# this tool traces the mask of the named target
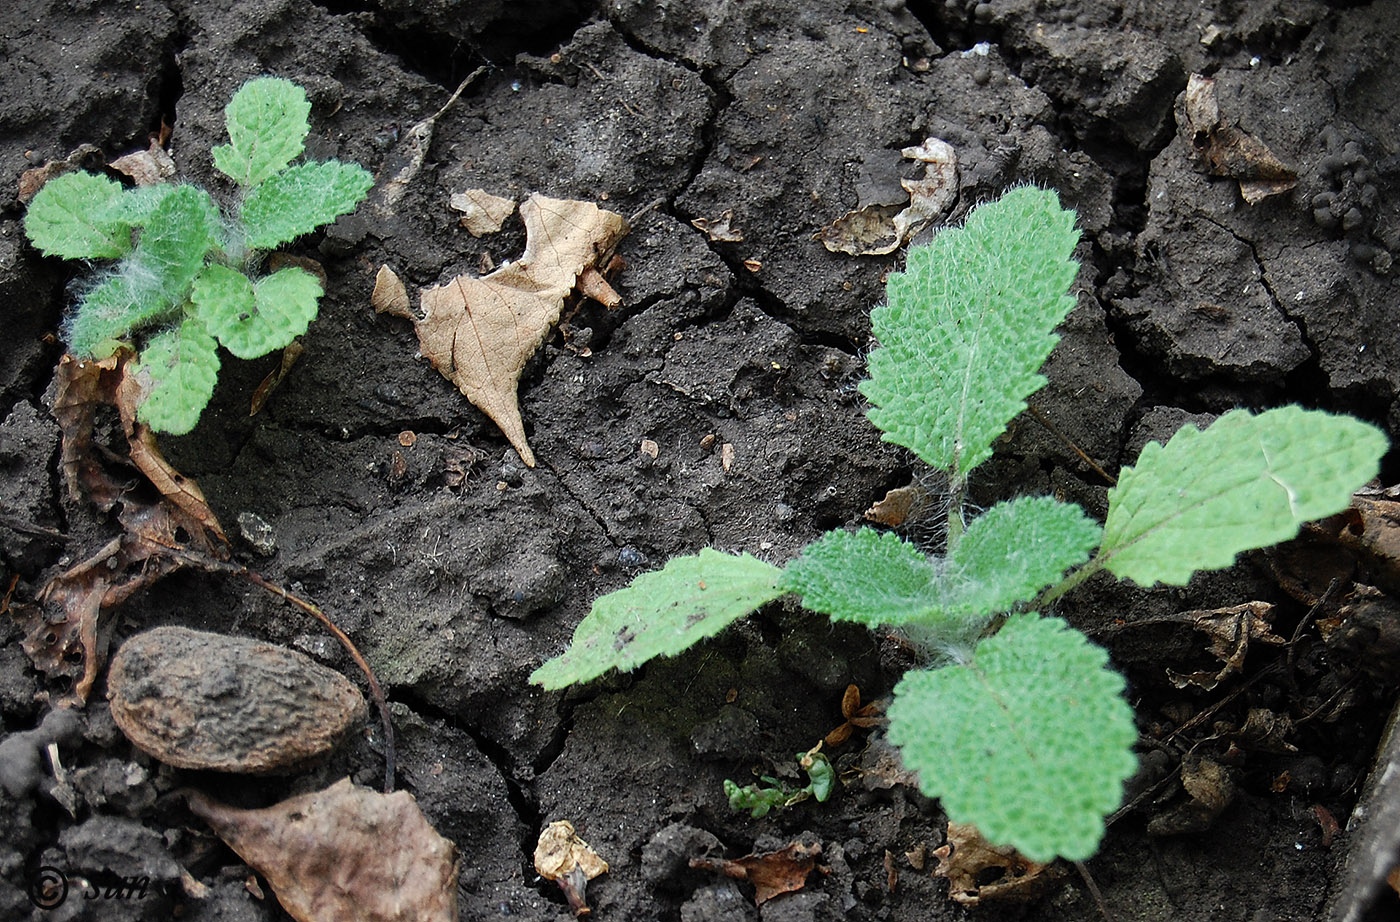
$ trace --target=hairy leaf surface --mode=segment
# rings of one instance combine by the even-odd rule
[[[1053,331],[1075,304],[1066,293],[1079,267],[1071,258],[1078,236],[1073,212],[1061,209],[1053,191],[1024,186],[971,212],[964,227],[944,230],[928,245],[910,250],[906,270],[889,278],[888,304],[872,311],[872,327],[879,344],[869,357],[870,378],[859,389],[873,404],[868,416],[889,441],[909,448],[924,461],[960,479],[990,455],[993,442],[1046,380],[1038,371],[1059,338]]]
[[[871,627],[937,620],[943,596],[938,564],[913,545],[893,533],[864,528],[855,532],[831,531],[806,547],[783,571],[783,587],[801,596],[804,607],[838,620],[855,621]]]
[[[196,319],[186,319],[178,328],[165,331],[153,337],[142,352],[134,373],[149,379],[149,392],[138,410],[138,418],[157,431],[178,435],[186,434],[194,428],[202,411],[212,396],[220,364],[215,341]]]
[[[24,230],[33,245],[47,255],[69,259],[121,257],[131,250],[131,222],[123,221],[112,207],[123,198],[122,185],[106,177],[80,171],[62,175],[48,181],[32,199],[24,219]]]
[[[1123,781],[1136,769],[1131,747],[1137,738],[1132,711],[1122,696],[1123,679],[1107,667],[1107,654],[1059,619],[1032,614],[1013,616],[997,634],[979,643],[971,663],[909,673],[897,684],[889,711],[889,737],[900,749],[904,765],[918,774],[922,791],[939,799],[951,821],[974,824],[991,843],[1011,845],[1033,860],[1044,862],[1057,856],[1083,861],[1096,851],[1104,830],[1104,816],[1120,804]]]
[[[107,350],[108,345],[147,324],[170,317],[179,307],[213,244],[219,217],[210,196],[192,186],[174,186],[150,211],[136,247],[114,274],[95,286],[81,299],[65,331],[72,354],[89,358]]]
[[[252,359],[285,347],[305,332],[316,315],[322,290],[319,282],[312,274],[295,267],[285,268],[252,284],[241,272],[221,266],[209,266],[196,280],[192,293],[196,314],[208,330],[237,358]]]
[[[947,564],[948,607],[969,615],[990,614],[1007,611],[1020,602],[1031,600],[1039,591],[1059,579],[1069,569],[1085,562],[1100,539],[1101,528],[1076,505],[1060,502],[1051,497],[1022,497],[996,505],[972,522],[951,553]]]
[[[302,152],[309,129],[308,116],[311,108],[304,89],[286,79],[265,77],[249,81],[237,91],[224,111],[231,144],[213,147],[212,154],[216,168],[246,189],[250,189],[282,170]]]
[[[568,650],[535,670],[529,680],[550,690],[598,677],[612,669],[629,670],[654,657],[680,653],[701,639],[714,635],[735,620],[783,594],[780,569],[746,554],[736,556],[705,549],[698,554],[673,558],[660,570],[640,575],[626,588],[598,598],[589,614],[579,625]]]
[[[300,164],[274,175],[250,191],[242,206],[241,217],[245,227],[247,245],[252,248],[267,249],[288,242],[354,210],[373,184],[373,177],[358,164],[328,161]]]
[[[1379,429],[1352,418],[1289,406],[1255,415],[1242,409],[1226,413],[1204,431],[1187,424],[1164,445],[1154,442],[1144,447],[1136,465],[1121,472],[1117,486],[1109,491],[1109,509],[1098,559],[1114,574],[1147,587],[1157,582],[1184,585],[1196,570],[1228,567],[1241,551],[1268,546],[1295,536],[1301,524],[1345,509],[1353,492],[1376,475],[1389,442]]]

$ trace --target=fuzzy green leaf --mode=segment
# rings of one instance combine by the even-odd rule
[[[373,184],[372,176],[356,163],[326,162],[300,164],[270,178],[252,190],[243,203],[241,217],[246,229],[247,246],[258,249],[270,248],[292,240],[354,210]]]
[[[133,227],[142,227],[148,222],[153,211],[179,186],[167,183],[128,189],[116,200],[109,205],[105,216],[111,220]]]
[[[285,347],[305,332],[316,315],[322,290],[319,281],[310,273],[295,267],[285,268],[252,284],[241,272],[222,266],[208,266],[196,280],[191,295],[197,316],[207,329],[237,358],[252,359]]]
[[[1268,546],[1294,537],[1303,523],[1338,512],[1347,506],[1353,492],[1379,473],[1379,461],[1389,445],[1386,436],[1375,427],[1352,418],[1289,406],[1254,415],[1242,409],[1224,414],[1203,432],[1187,424],[1163,446],[1153,441],[1144,448],[1135,466],[1123,470],[1109,496],[1109,509],[1098,559],[1114,574],[1147,587],[1158,582],[1184,585],[1196,570],[1228,567],[1241,551]]]
[[[110,353],[109,345],[145,325],[170,318],[184,301],[213,244],[219,224],[218,211],[207,194],[191,185],[172,186],[150,210],[136,247],[113,274],[84,295],[66,329],[70,351],[79,357]]]
[[[1047,497],[1022,497],[996,505],[972,522],[949,556],[947,567],[948,607],[969,616],[1009,611],[1015,604],[1032,599],[1040,590],[1061,578],[1067,569],[1084,563],[1100,539],[1101,529],[1080,507]]]
[[[302,152],[309,129],[308,117],[311,108],[304,90],[299,86],[285,79],[265,77],[248,81],[237,91],[224,111],[231,144],[213,147],[214,166],[245,189],[250,189],[282,170]]]
[[[187,319],[177,328],[153,336],[141,354],[133,372],[144,382],[150,382],[147,397],[137,410],[137,417],[157,431],[178,435],[186,434],[193,429],[213,393],[220,364],[215,341],[196,320]]]
[[[220,218],[217,208],[207,193],[193,186],[181,185],[171,189],[150,212],[131,261],[155,278],[169,303],[178,303],[184,300],[195,277],[203,267],[207,255],[214,246],[220,225]]]
[[[1061,620],[1032,614],[1013,616],[997,634],[979,643],[971,663],[909,673],[897,684],[888,714],[890,739],[900,747],[903,764],[918,774],[922,792],[939,799],[950,820],[973,824],[993,843],[1013,846],[1033,860],[1086,859],[1096,851],[1104,830],[1104,818],[1121,801],[1123,781],[1136,769],[1131,747],[1137,738],[1132,711],[1122,696],[1123,679],[1107,667],[1107,654]]]
[[[47,255],[69,259],[121,257],[131,250],[131,223],[122,221],[112,213],[113,206],[123,198],[121,184],[104,177],[81,171],[59,176],[45,183],[30,203],[24,221],[25,232],[34,246]]]
[[[910,250],[906,270],[888,279],[888,304],[872,311],[872,328],[879,345],[869,356],[870,377],[859,389],[873,404],[868,416],[889,441],[909,448],[924,461],[960,479],[991,455],[991,444],[1026,406],[1025,400],[1047,381],[1038,371],[1059,338],[1053,331],[1075,304],[1067,292],[1079,267],[1071,257],[1079,236],[1073,212],[1061,209],[1053,191],[1023,186],[971,212],[963,228],[943,230],[929,245]]]
[[[678,654],[702,639],[714,635],[734,621],[784,593],[778,568],[746,554],[734,556],[707,549],[695,555],[672,558],[662,570],[639,575],[628,587],[598,598],[589,614],[579,625],[568,650],[535,670],[529,680],[550,690],[595,678],[614,668],[629,670],[657,656]]]
[[[159,291],[135,282],[129,273],[119,271],[90,290],[83,296],[66,327],[66,339],[69,351],[75,356],[97,358],[110,354],[117,341],[125,337],[135,328],[171,310],[172,306],[160,296]]]
[[[831,531],[809,545],[783,571],[782,582],[785,589],[801,595],[803,606],[838,620],[853,621],[873,627],[883,624],[895,625],[939,620],[942,591],[939,565],[912,544],[893,533],[864,528],[855,532]]]

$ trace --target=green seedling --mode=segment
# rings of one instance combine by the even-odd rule
[[[908,672],[896,686],[888,713],[890,737],[927,795],[939,798],[950,820],[975,825],[993,843],[1011,845],[1035,861],[1086,859],[1099,848],[1106,816],[1121,801],[1123,781],[1134,771],[1136,731],[1121,676],[1108,667],[1107,654],[1063,620],[1040,613],[1065,592],[1101,570],[1143,586],[1185,584],[1196,571],[1228,567],[1241,552],[1289,539],[1306,522],[1345,509],[1353,491],[1375,476],[1388,441],[1378,429],[1358,420],[1290,406],[1259,413],[1229,411],[1202,432],[1189,424],[1163,445],[1151,442],[1108,493],[1108,513],[1102,528],[1076,505],[1047,497],[1019,497],[975,515],[963,505],[967,478],[1046,379],[1038,371],[1057,341],[1054,330],[1075,304],[1067,292],[1076,275],[1074,216],[1048,191],[1026,186],[972,212],[963,228],[944,230],[927,246],[910,251],[906,270],[889,278],[886,304],[871,314],[876,347],[861,389],[884,436],[947,474],[952,499],[944,548],[933,556],[895,534],[867,529],[828,532],[783,568],[750,557],[709,550],[674,560],[597,601],[565,653],[536,669],[531,681],[555,689],[685,648],[788,592],[831,619],[894,628],[927,652],[929,666]]]
[[[243,85],[225,109],[230,143],[212,149],[215,167],[237,185],[236,205],[224,216],[209,193],[191,184],[163,184],[127,189],[107,177],[85,172],[64,174],[46,183],[30,204],[23,226],[31,242],[46,255],[85,260],[116,259],[116,266],[93,280],[64,328],[69,351],[79,358],[103,358],[130,344],[133,335],[146,334],[134,371],[143,391],[137,417],[158,431],[181,435],[193,429],[212,394],[220,365],[218,344],[239,358],[252,359],[283,348],[305,332],[318,311],[322,288],[315,275],[293,266],[260,276],[256,272],[267,252],[352,211],[372,186],[372,176],[360,166],[336,161],[292,163],[304,150],[310,105],[302,88],[284,79],[258,78]]]
[[[775,777],[767,776],[760,777],[770,788],[752,784],[741,787],[731,780],[725,779],[724,790],[732,810],[748,810],[753,818],[761,818],[773,809],[791,806],[809,799],[825,802],[831,795],[835,782],[835,770],[826,756],[815,749],[795,755],[798,764],[808,776],[810,782],[803,788],[793,789]]]

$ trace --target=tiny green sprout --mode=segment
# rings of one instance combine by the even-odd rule
[[[1345,509],[1353,492],[1377,474],[1389,441],[1379,429],[1353,418],[1293,407],[1225,413],[1203,431],[1187,425],[1165,444],[1149,443],[1108,494],[1108,513],[1102,527],[1076,505],[1048,497],[1018,497],[971,517],[962,500],[968,477],[1046,379],[1039,372],[1058,339],[1055,329],[1075,304],[1068,291],[1077,273],[1075,216],[1050,191],[1023,186],[972,212],[963,227],[943,230],[929,245],[911,250],[905,271],[889,277],[886,304],[871,312],[876,347],[861,389],[882,436],[947,474],[952,499],[945,545],[934,555],[895,534],[868,529],[829,531],[783,568],[710,550],[670,560],[664,568],[596,601],[566,652],[536,669],[531,680],[553,689],[681,650],[782,594],[796,594],[806,607],[833,618],[897,630],[927,652],[928,666],[909,671],[895,686],[887,731],[925,794],[939,799],[950,820],[977,826],[989,841],[1014,847],[1034,861],[1083,860],[1095,853],[1135,763],[1135,720],[1105,651],[1044,608],[1101,570],[1143,586],[1184,584],[1198,571],[1229,567],[1240,553],[1290,539],[1304,523]],[[741,808],[769,810],[780,794],[726,786]]]
[[[829,799],[835,785],[835,770],[827,757],[815,749],[795,754],[798,766],[808,774],[809,782],[804,788],[792,789],[773,776],[760,776],[760,780],[771,786],[767,788],[752,784],[741,787],[731,780],[725,779],[723,787],[731,808],[736,811],[748,810],[753,818],[763,818],[773,809],[792,806],[809,799],[824,802]]]
[[[304,89],[282,78],[257,78],[240,87],[225,110],[230,143],[212,148],[215,167],[238,186],[237,204],[224,216],[209,193],[191,184],[167,184],[126,189],[111,179],[85,172],[67,173],[46,183],[30,203],[24,222],[27,237],[44,254],[69,259],[120,260],[90,285],[67,321],[65,333],[69,351],[81,358],[102,358],[144,336],[144,344],[132,369],[143,389],[137,417],[158,431],[181,435],[193,429],[212,395],[220,363],[217,346],[247,360],[284,348],[305,332],[318,311],[322,288],[315,275],[293,266],[258,277],[255,272],[267,252],[353,211],[372,185],[372,176],[360,166],[336,161],[292,163],[303,151],[310,108]]]

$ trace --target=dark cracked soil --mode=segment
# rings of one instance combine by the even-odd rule
[[[43,259],[23,240],[16,180],[23,171],[91,143],[90,166],[142,147],[164,121],[182,175],[220,190],[207,150],[223,139],[222,106],[244,79],[270,73],[305,85],[314,104],[310,156],[358,160],[385,182],[405,159],[406,129],[435,112],[468,72],[487,69],[439,120],[422,169],[393,209],[361,211],[297,247],[324,262],[330,283],[302,360],[259,416],[246,416],[249,394],[276,361],[226,362],[215,401],[192,436],[162,440],[175,466],[196,478],[226,525],[250,513],[269,525],[276,548],[240,548],[265,574],[318,600],[363,649],[389,691],[400,737],[398,782],[462,852],[461,918],[567,918],[558,889],[536,878],[529,856],[545,822],[569,819],[612,866],[588,891],[599,920],[924,920],[966,917],[921,859],[945,837],[937,803],[880,782],[864,730],[836,756],[846,781],[832,798],[753,819],[727,809],[720,782],[780,771],[837,724],[845,685],[883,696],[908,664],[889,640],[776,604],[685,655],[560,695],[527,685],[528,672],[561,649],[593,600],[670,556],[710,545],[784,562],[824,529],[852,523],[888,489],[924,476],[910,456],[878,441],[857,394],[871,309],[900,258],[833,255],[811,238],[821,227],[909,171],[897,152],[934,136],[956,149],[961,178],[950,222],[1015,182],[1055,187],[1084,229],[1077,302],[1035,405],[1056,428],[1111,471],[1184,423],[1229,409],[1295,403],[1353,413],[1400,433],[1400,342],[1392,261],[1400,232],[1400,4],[1285,0],[847,0],[519,0],[253,0],[247,2],[19,0],[0,11],[0,292],[5,317],[0,356],[0,557],[20,599],[112,537],[112,527],[61,489],[51,388],[72,265]],[[1091,582],[1059,612],[1098,636],[1127,675],[1144,738],[1144,766],[1169,782],[1114,824],[1090,869],[1117,920],[1315,920],[1338,903],[1335,866],[1348,837],[1324,830],[1324,812],[1346,827],[1395,688],[1327,651],[1307,622],[1289,650],[1251,650],[1244,672],[1211,691],[1174,689],[1163,671],[1209,668],[1204,639],[1181,625],[1110,629],[1153,616],[1262,599],[1280,603],[1278,633],[1289,638],[1308,610],[1281,591],[1261,554],[1181,590],[1142,591]],[[383,771],[377,738],[363,734],[324,767],[290,779],[250,781],[160,768],[115,731],[99,692],[62,757],[82,796],[70,815],[50,800],[0,797],[0,917],[274,920],[282,910],[244,888],[248,872],[170,792],[186,784],[253,805]],[[520,398],[538,468],[525,468],[500,433],[417,354],[410,324],[371,312],[368,293],[382,263],[416,289],[517,256],[524,241],[518,219],[480,239],[459,228],[448,197],[469,188],[590,200],[633,218],[613,312],[588,301],[527,365]],[[311,622],[243,582],[187,572],[121,607],[112,644],[153,625],[178,624],[286,643],[358,678],[344,656]],[[1175,103],[1193,72],[1216,77],[1222,112],[1298,172],[1297,188],[1247,206],[1234,180],[1197,173]],[[1062,442],[1028,417],[1015,425],[976,485],[980,500],[1050,490],[1103,514],[1104,483]],[[756,910],[748,887],[684,865],[705,849],[732,857],[799,839],[820,840],[826,874]],[[1169,776],[1187,750],[1226,764],[1238,793],[1217,818],[1181,835],[1149,835],[1185,796]],[[145,898],[32,909],[23,888],[41,865],[152,876]],[[52,691],[29,666],[11,624],[0,652],[0,716],[8,733],[34,728]],[[1099,911],[1078,877],[1038,903],[981,906],[978,919],[1096,919]],[[1252,706],[1293,718],[1286,745],[1255,745],[1230,736]],[[742,239],[713,241],[696,227],[725,217]],[[202,900],[185,896],[179,866],[212,888]],[[1171,730],[1205,713],[1184,741]],[[1395,918],[1393,897],[1372,917]]]

